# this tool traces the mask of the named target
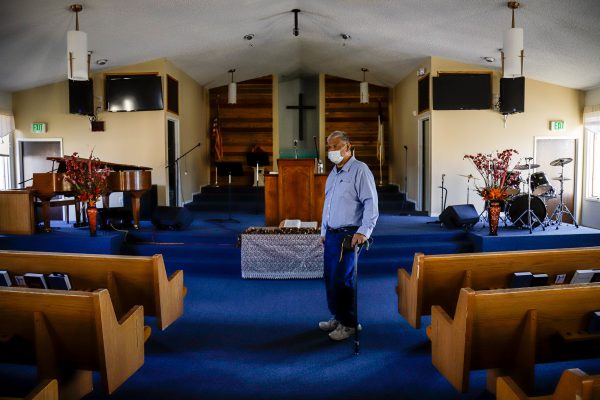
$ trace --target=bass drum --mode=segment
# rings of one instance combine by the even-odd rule
[[[525,213],[528,207],[528,196],[525,194],[512,197],[508,203],[507,210],[508,218],[515,226],[520,227],[527,226],[527,215]],[[545,220],[547,214],[545,203],[538,197],[531,194],[531,209],[534,215],[542,222]],[[532,227],[536,227],[541,224],[535,219],[532,222]],[[520,219],[518,218],[522,215],[524,216]]]

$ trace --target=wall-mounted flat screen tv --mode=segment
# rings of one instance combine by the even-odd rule
[[[492,91],[491,74],[485,73],[440,73],[438,77],[433,77],[433,106],[434,110],[467,110],[490,109],[492,105]]]
[[[107,107],[107,111],[114,112],[140,111],[163,110],[162,84],[161,77],[157,75],[111,75],[106,77],[105,92]]]
[[[69,112],[72,114],[88,115],[89,116],[94,115],[93,92],[93,80],[80,81],[69,80]]]

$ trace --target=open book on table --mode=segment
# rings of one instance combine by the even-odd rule
[[[296,219],[285,219],[287,220],[283,220],[280,224],[280,228],[314,228],[314,229],[318,228],[318,223],[315,221],[303,221]]]

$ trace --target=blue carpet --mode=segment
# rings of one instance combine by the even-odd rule
[[[456,392],[431,363],[430,345],[423,329],[414,330],[398,315],[396,289],[396,269],[400,266],[410,269],[414,252],[422,251],[426,253],[472,251],[471,235],[486,234],[476,228],[472,233],[442,228],[437,224],[425,224],[432,218],[383,216],[374,234],[376,244],[370,252],[361,256],[359,286],[359,318],[364,328],[361,337],[361,355],[353,356],[351,341],[333,342],[317,328],[317,321],[328,318],[322,280],[240,280],[240,252],[235,246],[238,233],[246,227],[263,225],[263,216],[251,214],[233,215],[240,223],[214,223],[206,220],[228,216],[196,212],[194,223],[189,231],[157,231],[144,221],[141,231],[130,231],[122,250],[136,254],[164,253],[169,271],[183,267],[188,294],[185,300],[185,315],[164,332],[157,331],[152,317],[146,321],[154,330],[146,345],[145,365],[109,398],[115,399],[408,399],[494,399],[485,389],[485,371],[471,372],[471,390],[463,395]],[[578,367],[592,374],[600,373],[599,359],[537,366],[536,372],[536,394],[550,394],[564,369]],[[35,370],[30,367],[0,364],[0,396],[21,396],[35,384]],[[549,231],[545,236],[578,238],[569,227],[558,233]],[[96,391],[85,398],[91,400],[108,398],[102,391],[96,375]],[[528,235],[527,231],[508,231],[500,229],[500,237]],[[428,318],[424,318],[423,327],[429,324]]]
[[[485,389],[485,371],[471,373],[471,390],[463,396],[456,392],[431,364],[430,347],[424,329],[416,330],[407,325],[396,311],[395,277],[361,276],[359,283],[360,308],[359,315],[364,328],[361,337],[361,355],[353,356],[351,341],[332,342],[316,326],[317,320],[327,317],[323,283],[317,280],[276,281],[258,280],[245,281],[237,278],[193,275],[184,277],[188,292],[184,316],[164,332],[154,329],[146,347],[145,365],[109,398],[116,399],[387,399],[494,399]],[[579,367],[591,373],[600,373],[599,361],[580,361],[540,366],[537,371],[538,391],[550,392],[564,368]],[[3,395],[18,395],[23,393],[4,392],[33,385],[35,373],[31,368],[0,365],[0,386]],[[106,399],[96,379],[96,391],[85,399]],[[152,326],[154,322],[150,317],[147,322]]]

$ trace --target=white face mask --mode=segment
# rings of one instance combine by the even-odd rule
[[[343,159],[342,155],[340,150],[337,150],[333,151],[328,151],[328,159],[335,164],[339,164]]]

